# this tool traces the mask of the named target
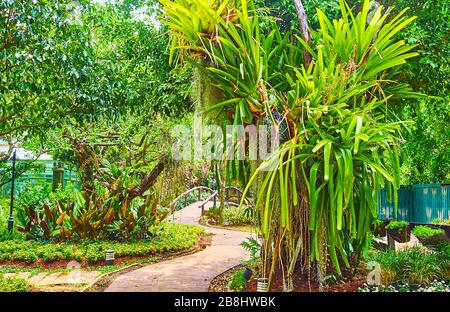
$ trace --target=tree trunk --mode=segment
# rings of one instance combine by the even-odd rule
[[[302,33],[303,40],[308,44],[311,43],[311,37],[305,10],[301,0],[293,0],[297,13],[297,14],[299,21],[299,26]],[[308,68],[312,60],[312,56],[311,55],[307,50],[308,49],[304,48],[304,57],[305,67]]]
[[[168,162],[169,158],[167,154],[162,157],[158,163],[150,172],[150,173],[145,176],[138,185],[130,187],[128,195],[128,200],[132,201],[131,200],[139,196],[142,196],[148,189],[154,185],[157,179],[165,167]]]

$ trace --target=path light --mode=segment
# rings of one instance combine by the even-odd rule
[[[10,213],[8,221],[8,230],[10,233],[13,229],[14,220],[13,213],[14,192],[15,182],[15,175],[16,155],[16,151],[15,149],[12,158],[12,170],[11,189],[10,208]]]
[[[107,250],[105,255],[105,259],[106,265],[113,265],[114,263],[114,251],[112,250]]]
[[[268,292],[268,285],[269,279],[267,278],[258,278],[257,281],[257,292]]]

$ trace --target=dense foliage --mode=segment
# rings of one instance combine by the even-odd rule
[[[391,221],[387,224],[386,228],[389,229],[403,231],[409,226],[409,223],[406,221]]]
[[[381,267],[381,277],[383,285],[388,285],[395,282],[400,282],[412,284],[423,284],[427,285],[431,283],[435,280],[447,280],[450,276],[450,256],[448,244],[444,242],[436,252],[424,250],[420,247],[416,247],[398,251],[389,250],[384,252],[377,252],[371,255],[366,259],[369,261],[375,261],[379,263]]]
[[[436,229],[426,226],[415,226],[412,232],[416,237],[430,237],[437,236],[445,234],[445,231],[442,229]]]
[[[1,273],[0,275],[0,292],[28,292],[33,290],[32,286],[26,281],[20,278],[14,277],[4,277]]]
[[[55,239],[59,240],[70,239],[99,239],[103,238],[118,239],[144,239],[152,235],[152,229],[159,226],[159,222],[167,215],[168,210],[159,206],[155,194],[148,194],[144,197],[133,200],[124,199],[120,201],[115,197],[104,193],[93,198],[89,197],[89,205],[84,198],[81,192],[70,185],[64,189],[52,192],[38,184],[27,186],[19,195],[19,206],[16,213],[17,219],[17,230],[26,234],[27,239]]]
[[[399,12],[404,8],[409,7],[408,16],[418,16],[408,28],[401,30],[397,36],[412,44],[418,44],[416,51],[419,56],[410,60],[403,71],[404,77],[413,87],[417,91],[441,98],[417,99],[409,99],[405,101],[394,101],[396,112],[401,119],[415,121],[407,129],[403,127],[402,134],[404,141],[400,150],[401,154],[402,174],[401,179],[403,184],[428,183],[445,183],[450,181],[450,150],[448,138],[450,134],[448,125],[450,121],[450,101],[449,97],[450,73],[449,47],[450,11],[446,0],[411,1],[405,0],[378,0],[377,3],[390,8],[392,12]],[[278,19],[281,29],[297,31],[298,27],[298,22],[295,12],[294,2],[290,0],[259,0],[255,3],[261,8],[267,7],[271,9],[270,14]],[[322,9],[328,18],[333,19],[339,15],[339,1],[331,0],[311,1],[303,1],[308,21],[313,28],[317,27],[319,23],[316,8]],[[357,7],[361,6],[364,0],[348,0],[349,5]]]
[[[39,154],[45,151],[60,157],[61,152],[56,144],[47,144],[53,140],[47,133],[71,127],[88,127],[93,122],[100,119],[112,126],[120,120],[128,119],[122,115],[135,113],[141,117],[143,123],[146,118],[152,120],[157,114],[176,115],[189,111],[192,105],[186,91],[190,88],[189,73],[174,69],[168,63],[167,37],[162,29],[154,22],[155,8],[153,1],[134,1],[95,3],[88,1],[19,1],[2,1],[0,8],[0,21],[2,25],[0,36],[0,71],[1,75],[0,94],[0,140],[8,142],[11,148],[5,155],[0,154],[0,185],[10,180],[10,164],[3,161],[10,158],[13,146],[24,145]],[[18,165],[17,176],[31,167],[22,161]]]
[[[227,111],[228,121],[235,125],[258,124],[262,118],[270,117],[276,127],[284,121],[289,126],[289,136],[282,141],[282,146],[256,169],[246,189],[256,183],[256,208],[260,212],[265,243],[264,253],[265,275],[271,276],[280,260],[287,271],[287,288],[291,290],[293,269],[300,263],[303,269],[323,277],[328,269],[328,257],[338,273],[352,266],[352,260],[368,248],[370,226],[377,217],[375,205],[381,186],[393,190],[394,200],[400,185],[399,154],[399,132],[403,123],[397,118],[391,104],[393,100],[399,100],[418,95],[399,79],[401,65],[418,54],[410,51],[415,47],[397,38],[398,33],[416,18],[405,16],[406,9],[395,15],[381,6],[372,11],[368,0],[360,7],[356,15],[344,1],[339,1],[341,18],[331,21],[322,10],[317,8],[318,28],[309,35],[305,30],[301,37],[289,32],[285,33],[273,22],[268,30],[261,28],[259,13],[250,1],[213,1],[206,3],[195,0],[162,1],[173,37],[172,48],[180,51],[184,60],[204,74],[195,78],[204,86],[208,78],[218,87],[203,87],[214,96],[204,97],[200,107],[209,111],[218,110]],[[243,175],[243,166],[237,166],[236,175]]]

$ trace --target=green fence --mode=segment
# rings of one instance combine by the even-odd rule
[[[418,185],[401,186],[398,192],[398,206],[397,217],[394,213],[394,206],[393,201],[388,198],[386,190],[381,190],[378,202],[378,216],[380,220],[394,219],[411,222],[412,223],[431,224],[434,219],[446,220],[450,219],[450,184],[416,184]]]
[[[20,190],[24,188],[25,184],[30,183],[46,183],[52,186],[53,178],[53,171],[54,161],[41,161],[44,166],[43,170],[38,172],[33,171],[27,172],[23,174],[15,180],[15,193]],[[64,186],[69,183],[78,184],[79,179],[76,173],[67,166],[64,166]],[[9,197],[11,190],[11,183],[8,183],[0,187],[0,197]]]

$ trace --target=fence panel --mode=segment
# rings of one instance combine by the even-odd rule
[[[445,220],[449,219],[450,185],[432,184],[413,185],[414,193],[414,203],[415,223],[431,223],[435,219]]]
[[[378,216],[380,220],[394,219],[416,223],[431,224],[434,219],[446,220],[450,219],[450,184],[418,184],[414,185],[402,185],[398,191],[398,214],[395,218],[393,199],[389,200],[385,189],[381,190],[378,201]]]

